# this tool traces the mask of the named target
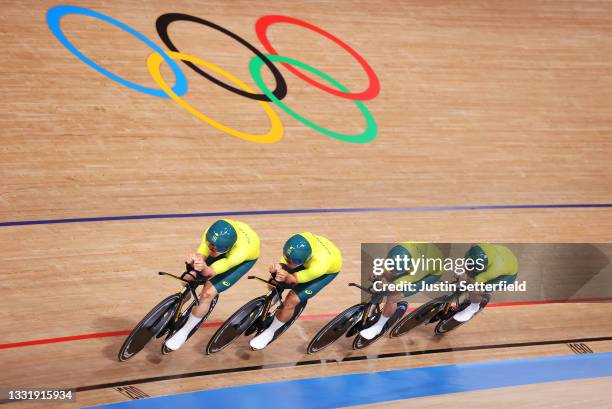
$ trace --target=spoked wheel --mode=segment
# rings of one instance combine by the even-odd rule
[[[179,306],[180,294],[174,294],[163,300],[150,311],[134,328],[123,344],[118,354],[119,361],[126,361],[142,350],[147,343],[158,334],[165,330],[176,311]]]
[[[353,349],[356,350],[364,348],[372,344],[384,336],[387,330],[392,326],[401,318],[408,308],[408,304],[405,302],[398,302],[396,311],[390,319],[385,324],[380,333],[370,340],[367,339],[358,334],[355,338],[353,342]]]
[[[429,321],[443,308],[447,297],[439,297],[435,299],[427,302],[417,308],[398,321],[396,325],[392,327],[389,336],[392,338],[401,336],[419,325]]]
[[[166,340],[175,334],[186,322],[192,310],[195,305],[195,301],[189,305],[189,307],[182,312],[177,322],[174,326],[172,330],[167,334]],[[191,337],[208,318],[212,312],[215,307],[219,297],[218,293],[212,300],[208,311],[205,315],[200,321],[190,332],[187,337],[187,341]],[[174,352],[166,346],[164,341],[161,348],[162,355],[170,354],[168,353]]]
[[[211,354],[219,352],[228,346],[241,335],[260,317],[266,300],[266,296],[260,296],[248,302],[239,309],[231,316],[223,324],[215,333],[209,342],[206,348],[206,354]]]
[[[490,298],[489,294],[485,294],[480,304],[480,308],[478,312],[467,321],[463,322],[455,320],[452,316],[446,319],[440,321],[436,326],[434,330],[435,334],[443,334],[451,331],[470,321],[484,309],[488,303]],[[459,312],[460,310],[456,311]]]
[[[366,304],[358,304],[348,308],[339,314],[325,325],[315,336],[310,342],[307,348],[307,353],[311,354],[321,351],[339,339],[350,328],[361,319]]]

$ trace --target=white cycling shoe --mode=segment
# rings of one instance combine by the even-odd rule
[[[173,351],[175,351],[182,347],[186,341],[189,331],[179,331],[176,333],[165,342],[166,347]]]
[[[460,322],[465,322],[470,320],[480,309],[480,303],[471,303],[468,307],[461,311],[457,313],[453,316],[453,319]]]
[[[252,349],[256,350],[260,350],[265,348],[272,340],[277,330],[281,328],[285,323],[280,321],[275,317],[269,327],[257,336],[252,339],[249,343]]]
[[[272,340],[274,336],[274,331],[269,332],[266,330],[251,340],[249,344],[254,350],[260,350],[265,348]]]
[[[376,323],[370,327],[360,331],[360,335],[367,340],[371,340],[381,333],[386,323],[390,317],[386,317],[383,315],[381,315]]]
[[[178,350],[186,341],[189,334],[202,320],[204,318],[195,316],[192,314],[190,314],[189,318],[182,328],[178,331],[165,342],[166,347],[174,351]]]

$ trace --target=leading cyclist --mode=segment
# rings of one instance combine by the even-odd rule
[[[196,253],[188,256],[187,262],[201,275],[209,279],[200,294],[199,300],[200,304],[193,308],[188,319],[181,329],[166,341],[165,345],[172,350],[177,350],[183,345],[192,329],[201,324],[205,315],[208,311],[212,300],[215,296],[231,287],[245,274],[252,268],[260,254],[260,240],[257,234],[250,226],[243,222],[226,219],[216,220],[204,233]]]

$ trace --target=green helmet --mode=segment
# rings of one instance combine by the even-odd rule
[[[218,220],[210,226],[206,234],[206,240],[210,245],[214,246],[219,253],[224,253],[228,251],[233,247],[237,240],[237,233],[234,227],[230,223],[225,220]]]
[[[286,260],[292,264],[303,265],[311,258],[312,254],[312,249],[310,244],[304,236],[300,234],[295,234],[288,239],[284,245],[283,250],[283,254]]]
[[[387,255],[387,259],[396,259],[399,255],[400,261],[396,266],[399,268],[392,269],[394,273],[400,275],[405,274],[409,272],[410,261],[412,258],[412,256],[408,249],[401,245],[396,245],[389,251]],[[406,265],[403,260],[407,257]]]
[[[473,276],[482,272],[485,271],[488,266],[489,262],[488,257],[484,250],[478,245],[473,246],[466,252],[465,257],[466,261],[471,260],[474,267],[470,269],[468,269],[469,273]]]

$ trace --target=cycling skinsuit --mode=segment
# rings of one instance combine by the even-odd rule
[[[206,231],[204,232],[201,243],[196,252],[205,256],[205,262],[217,273],[209,280],[219,294],[233,285],[247,272],[252,268],[260,254],[260,240],[257,234],[250,226],[245,223],[228,219],[222,219],[234,227],[237,233],[237,239],[235,244],[228,252],[215,257],[210,257],[210,252],[206,240]]]

